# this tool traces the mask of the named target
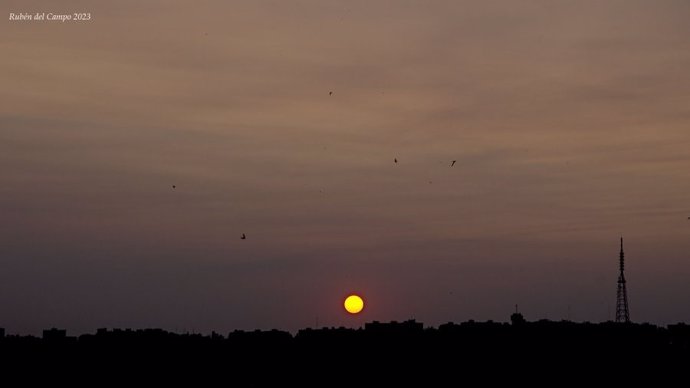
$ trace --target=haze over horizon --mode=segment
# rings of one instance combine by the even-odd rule
[[[36,333],[53,326],[79,333],[102,327],[159,327],[171,330],[297,329],[315,325],[358,327],[363,321],[416,319],[430,325],[472,319],[506,321],[517,303],[528,321],[542,318],[599,321],[614,319],[619,237],[624,236],[631,320],[664,324],[690,320],[690,23],[689,1],[335,1],[24,1],[2,1],[2,12],[91,12],[90,22],[0,22],[0,325],[10,333]],[[359,292],[367,301],[363,314],[352,318],[342,310],[342,299],[351,292]]]

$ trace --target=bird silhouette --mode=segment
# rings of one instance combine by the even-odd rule
[[[394,161],[397,165],[398,161],[397,158],[394,158]]]
[[[176,189],[176,185],[172,185],[172,188],[175,189]]]
[[[246,239],[246,235],[243,233],[241,237],[242,240],[245,240]]]
[[[333,93],[331,90],[329,93],[329,96],[333,94]]]
[[[451,168],[452,167],[455,165],[456,161],[457,160],[453,160],[451,164]]]

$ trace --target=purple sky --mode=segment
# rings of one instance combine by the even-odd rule
[[[151,327],[199,331],[268,328],[293,330],[315,324],[356,326],[365,321],[415,318],[429,325],[470,319],[506,321],[517,303],[528,320],[543,318],[600,321],[614,317],[619,235],[625,236],[631,320],[666,324],[690,319],[690,1],[403,1],[7,1],[3,2],[0,34],[0,326],[13,333],[38,333],[43,327],[60,326],[74,333],[94,331],[98,327]],[[90,22],[9,22],[9,12],[92,13]],[[342,311],[342,298],[352,291],[361,292],[367,304],[364,314],[351,318]]]

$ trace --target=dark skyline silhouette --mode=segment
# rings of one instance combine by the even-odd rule
[[[421,378],[425,386],[467,382],[478,379],[484,382],[525,380],[533,383],[567,377],[570,382],[598,378],[634,379],[641,374],[656,379],[683,378],[690,355],[690,326],[681,323],[663,327],[647,324],[606,322],[597,324],[542,320],[530,322],[519,313],[513,313],[510,323],[488,321],[480,322],[447,323],[436,327],[426,327],[420,322],[409,320],[401,322],[368,322],[361,328],[332,327],[303,329],[294,334],[278,330],[233,331],[226,334],[177,334],[158,329],[99,329],[94,333],[74,337],[59,329],[44,330],[43,337],[0,335],[0,355],[11,376],[19,365],[53,371],[51,381],[83,375],[114,373],[115,379],[131,376],[153,378],[157,381],[178,380],[183,376],[194,379],[197,383],[212,378],[215,385],[222,376],[237,382],[249,383],[298,381],[302,383],[328,380],[338,376],[347,381],[366,379],[370,383],[383,379],[381,383],[408,382],[410,378]]]
[[[39,340],[45,343],[58,342],[73,343],[77,342],[104,341],[111,339],[144,339],[157,337],[180,338],[185,337],[200,339],[241,341],[254,338],[258,340],[265,338],[279,342],[304,339],[307,341],[318,341],[319,336],[327,337],[331,335],[335,338],[343,334],[353,336],[357,333],[364,333],[368,336],[376,337],[397,336],[412,338],[423,333],[448,333],[479,328],[488,334],[492,329],[517,331],[521,335],[530,330],[538,336],[542,331],[546,337],[550,329],[566,331],[570,328],[576,328],[583,331],[596,330],[615,332],[623,332],[639,328],[650,329],[664,335],[674,331],[683,336],[690,336],[690,326],[683,322],[662,326],[653,325],[648,323],[620,322],[610,321],[597,323],[563,320],[555,321],[544,319],[528,322],[520,312],[511,313],[509,322],[481,321],[469,320],[461,323],[447,322],[437,327],[427,326],[413,319],[402,321],[381,322],[377,321],[365,322],[363,326],[354,328],[341,326],[337,327],[313,327],[303,328],[294,333],[277,329],[261,330],[233,330],[224,335],[214,331],[210,333],[182,332],[171,332],[156,328],[137,329],[125,328],[99,328],[95,332],[69,335],[67,330],[58,328],[43,329],[41,336],[25,335],[7,332],[5,328],[0,328],[0,339],[19,342],[25,341],[32,342]],[[671,341],[686,349],[690,344],[690,337],[682,341]],[[478,343],[485,340],[481,338],[477,338]]]

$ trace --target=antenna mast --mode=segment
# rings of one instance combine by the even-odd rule
[[[624,260],[623,239],[621,236],[620,243],[620,259],[619,261],[620,271],[618,279],[617,295],[616,314],[616,322],[623,323],[629,323],[630,321],[626,286],[626,282],[624,274]]]

